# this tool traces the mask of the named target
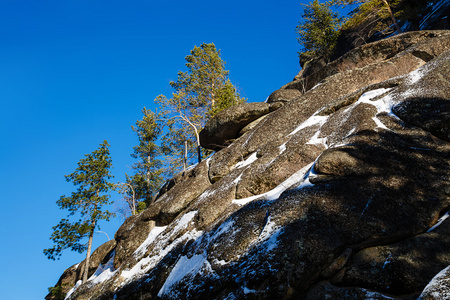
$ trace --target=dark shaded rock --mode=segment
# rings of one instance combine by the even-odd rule
[[[407,295],[413,292],[417,297],[433,276],[450,264],[450,254],[447,249],[450,249],[450,221],[444,221],[441,225],[431,232],[427,232],[389,245],[365,248],[354,255],[350,260],[345,268],[330,281],[337,286],[356,286],[389,294],[398,295]]]
[[[299,90],[295,89],[279,89],[281,90],[274,91],[268,98],[267,103],[284,102],[288,102],[292,100],[301,96],[302,94]]]
[[[270,112],[270,105],[267,103],[246,103],[233,106],[219,113],[207,122],[207,123],[200,133],[200,142],[202,147],[214,150],[219,150],[227,146],[227,141],[237,138],[240,130],[253,121]]]
[[[393,295],[385,295],[379,292],[377,292],[358,287],[338,287],[333,285],[328,282],[324,281],[319,283],[311,288],[308,292],[305,298],[307,300],[339,299],[364,299],[379,300],[398,299],[391,296]],[[412,300],[416,298],[412,295],[411,297],[401,298]]]
[[[407,122],[428,131],[437,137],[450,143],[450,99],[428,98],[417,98],[415,99],[410,99],[393,108],[394,113]]]

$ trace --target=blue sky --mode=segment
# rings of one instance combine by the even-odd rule
[[[250,102],[261,102],[272,92],[291,80],[300,70],[297,54],[298,48],[295,31],[302,9],[299,0],[277,1],[208,0],[185,1],[89,0],[1,0],[0,5],[0,194],[1,198],[0,225],[0,263],[3,267],[0,277],[2,299],[43,299],[49,286],[54,285],[65,269],[84,259],[84,254],[77,254],[66,250],[59,261],[50,261],[42,253],[43,249],[51,247],[51,228],[68,214],[55,205],[60,196],[74,191],[74,185],[65,181],[64,175],[72,173],[83,156],[95,150],[104,139],[109,140],[114,169],[115,181],[123,181],[125,172],[130,173],[132,147],[138,142],[130,127],[140,118],[142,107],[153,108],[153,99],[160,94],[170,95],[169,81],[176,80],[178,70],[184,70],[184,58],[195,45],[214,42],[227,64],[231,80]],[[120,218],[100,225],[111,238],[122,222]],[[100,234],[94,237],[95,247],[107,241],[106,235]],[[112,194],[112,199],[118,199],[118,195]]]

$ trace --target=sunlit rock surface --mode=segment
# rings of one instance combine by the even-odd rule
[[[420,296],[425,299],[437,291],[443,295],[448,292],[448,285],[441,284],[445,274],[431,284],[433,277],[450,265],[450,222],[447,217],[450,209],[450,143],[449,139],[450,85],[450,34],[447,30],[403,34],[379,43],[365,45],[348,56],[330,64],[318,75],[311,74],[306,87],[300,85],[301,78],[283,87],[301,92],[277,110],[269,113],[254,126],[227,146],[173,182],[146,211],[126,221],[116,235],[117,243],[113,266],[100,268],[87,282],[73,289],[68,299],[380,299],[414,299]]]

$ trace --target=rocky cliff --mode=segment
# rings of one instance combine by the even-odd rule
[[[128,218],[115,235],[115,239],[97,249],[90,267],[92,276],[87,282],[70,290],[66,299],[414,299],[445,299],[449,296],[450,234],[450,121],[450,31],[421,31],[407,33],[356,48],[325,66],[306,66],[295,79],[271,95],[267,102],[231,109],[220,114],[207,125],[203,134],[203,144],[217,151],[211,157],[167,183],[154,203],[141,214]],[[85,265],[81,263],[66,270],[58,283],[67,291],[76,284]]]

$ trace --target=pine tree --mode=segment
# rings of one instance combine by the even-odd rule
[[[324,58],[328,59],[332,53],[336,45],[339,33],[338,30],[340,26],[341,19],[337,13],[331,10],[332,2],[321,3],[317,0],[315,0],[308,5],[304,5],[304,10],[302,16],[302,20],[295,29],[298,34],[298,41],[301,46],[301,50],[299,53],[300,59],[323,56]]]
[[[80,218],[77,222],[72,223],[67,219],[62,219],[59,224],[53,227],[54,231],[50,238],[55,244],[52,248],[44,249],[44,254],[51,260],[59,259],[63,250],[68,249],[81,253],[87,250],[83,278],[83,282],[87,281],[94,230],[99,227],[98,221],[103,220],[109,221],[109,219],[115,215],[107,210],[103,210],[103,206],[111,204],[109,200],[109,195],[105,194],[115,186],[107,180],[113,177],[109,170],[112,166],[112,161],[110,157],[109,144],[105,140],[99,148],[90,154],[86,154],[85,157],[78,162],[78,166],[73,173],[65,176],[67,182],[71,182],[76,186],[78,186],[77,190],[67,197],[63,194],[57,202],[58,206],[69,211],[68,217],[76,215]],[[88,237],[88,243],[81,243],[87,237]]]
[[[245,102],[245,99],[241,98],[228,77],[229,71],[225,70],[225,63],[220,56],[220,52],[213,43],[204,43],[199,47],[195,46],[185,58],[187,71],[178,73],[177,81],[170,82],[170,86],[175,90],[170,98],[163,95],[158,96],[155,100],[165,113],[163,117],[168,128],[167,133],[163,138],[163,146],[166,154],[172,157],[172,170],[186,165],[185,160],[190,160],[197,155],[197,161],[201,162],[201,156],[204,151],[200,148],[199,133],[205,124],[207,120],[222,110],[233,105]]]
[[[143,119],[136,121],[136,126],[132,126],[132,130],[137,134],[139,142],[137,146],[133,147],[134,152],[131,156],[139,160],[131,167],[135,170],[135,175],[127,178],[127,184],[132,187],[132,190],[128,190],[128,194],[134,190],[136,202],[143,201],[148,205],[152,202],[153,197],[158,191],[163,182],[162,173],[162,161],[158,158],[161,153],[161,149],[156,143],[162,131],[161,116],[144,107],[142,111],[143,115]]]
[[[344,24],[343,28],[355,28],[368,21],[368,20],[372,20],[370,25],[372,29],[371,32],[381,31],[389,27],[391,24],[385,22],[390,19],[396,28],[397,33],[402,33],[396,18],[402,15],[402,11],[393,12],[393,8],[399,7],[399,4],[403,1],[399,0],[340,0],[342,4],[356,4],[360,5],[351,13],[351,18]]]

